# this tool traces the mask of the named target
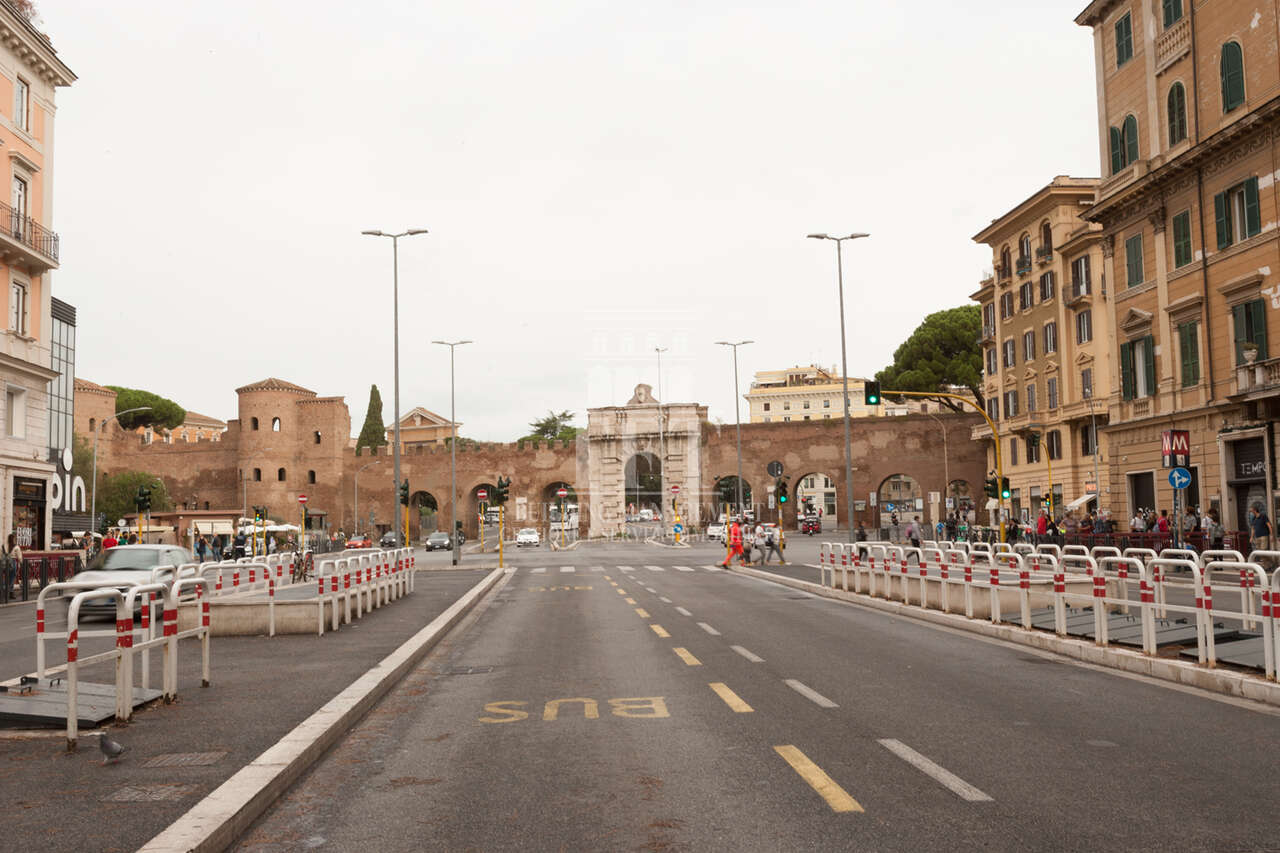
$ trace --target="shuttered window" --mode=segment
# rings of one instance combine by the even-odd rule
[[[1181,82],[1177,82],[1171,87],[1167,99],[1167,112],[1169,131],[1169,145],[1173,146],[1185,139],[1187,135],[1185,88]]]
[[[1132,114],[1124,119],[1121,132],[1123,139],[1125,151],[1125,165],[1137,162],[1139,158],[1138,124],[1136,119]]]
[[[1245,99],[1245,86],[1242,50],[1239,43],[1233,41],[1223,44],[1221,51],[1220,67],[1223,110],[1225,114],[1242,105]]]
[[[1127,263],[1127,283],[1130,288],[1144,282],[1142,235],[1139,233],[1128,238],[1125,243]]]
[[[1181,267],[1191,263],[1192,255],[1190,210],[1174,215],[1172,222],[1172,226],[1174,249],[1174,267]]]
[[[1261,299],[1233,306],[1233,326],[1235,349],[1235,365],[1245,364],[1244,351],[1246,342],[1256,346],[1257,352],[1256,360],[1262,361],[1267,357],[1267,341],[1265,311],[1265,302]]]
[[[1131,59],[1133,55],[1133,43],[1131,17],[1128,12],[1117,21],[1115,28],[1115,39],[1116,63],[1117,69]]]
[[[1111,164],[1111,174],[1119,173],[1125,166],[1123,144],[1120,129],[1114,126],[1109,128],[1109,145]]]
[[[1171,26],[1181,19],[1183,15],[1182,0],[1163,0],[1163,26],[1167,28]]]
[[[1223,249],[1237,242],[1256,235],[1261,232],[1261,221],[1257,178],[1255,176],[1214,196],[1215,226],[1217,241],[1217,248]]]
[[[1154,340],[1152,335],[1143,338],[1121,344],[1120,348],[1121,366],[1122,396],[1125,401],[1150,396],[1155,392]]]
[[[1198,344],[1198,322],[1189,322],[1178,325],[1181,386],[1185,388],[1198,384],[1200,380],[1200,374]]]

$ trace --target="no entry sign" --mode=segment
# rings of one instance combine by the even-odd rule
[[[679,493],[680,489],[680,485],[672,485],[670,488],[671,493],[674,495]]]
[[[476,495],[477,499],[481,501],[487,500],[488,494],[487,490],[482,488],[477,490]]]
[[[308,500],[306,494],[300,494],[297,501],[301,504],[306,504]]]
[[[567,497],[568,493],[567,489],[562,487],[557,490],[557,496],[561,498]]]

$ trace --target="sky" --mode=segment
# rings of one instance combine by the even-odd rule
[[[512,441],[548,410],[571,410],[583,427],[587,408],[625,404],[641,381],[665,402],[699,402],[726,424],[735,419],[733,354],[715,341],[753,340],[739,350],[738,391],[745,394],[754,372],[801,364],[838,365],[841,353],[835,248],[806,234],[868,232],[872,236],[845,245],[844,277],[849,373],[871,376],[929,312],[968,303],[991,259],[971,236],[1059,174],[1099,174],[1092,36],[1072,22],[1085,0],[955,2],[613,2],[557,0],[435,2],[228,0],[216,3],[41,0],[40,25],[79,80],[57,94],[53,227],[63,241],[53,294],[78,307],[77,375],[96,382],[149,389],[204,415],[236,417],[235,388],[273,375],[347,401],[358,434],[373,382],[381,389],[386,424],[393,420],[392,241],[359,233],[424,228],[430,233],[399,241],[400,405],[449,414],[449,351],[431,340],[474,340],[457,350],[456,398],[461,434],[485,441]]]

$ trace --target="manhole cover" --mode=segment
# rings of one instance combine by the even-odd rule
[[[197,786],[193,784],[153,784],[124,786],[101,799],[108,802],[149,802],[178,800],[196,791]]]
[[[190,766],[203,766],[210,765],[222,759],[228,754],[224,751],[218,752],[196,753],[183,753],[165,754],[153,757],[142,765],[147,768]]]
[[[453,667],[446,671],[444,675],[465,675],[490,673],[494,670],[494,666],[460,666]]]

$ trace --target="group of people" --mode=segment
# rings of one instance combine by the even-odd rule
[[[771,554],[776,555],[779,564],[785,565],[782,549],[785,545],[785,537],[780,526],[771,525],[767,527],[758,522],[753,531],[742,518],[734,517],[729,525],[726,536],[728,549],[724,562],[720,565],[727,569],[735,555],[743,566],[752,564],[752,552],[758,549],[760,553],[758,564],[767,565]]]

